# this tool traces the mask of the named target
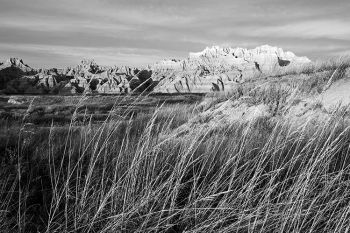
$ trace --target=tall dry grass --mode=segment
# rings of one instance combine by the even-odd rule
[[[286,67],[282,67],[279,69],[275,70],[273,74],[270,75],[272,76],[276,76],[295,75],[306,74],[308,75],[320,72],[330,71],[334,71],[337,69],[345,69],[349,67],[350,67],[350,56],[337,56],[339,57],[334,57],[323,60],[317,60],[313,62],[307,63],[303,65],[290,65]]]
[[[349,227],[350,212],[349,127],[341,117],[331,117],[326,124],[315,126],[306,122],[302,127],[294,128],[287,122],[272,123],[265,119],[247,124],[238,123],[214,132],[209,129],[194,129],[182,138],[175,138],[171,133],[172,129],[185,122],[193,115],[196,108],[179,106],[173,109],[160,107],[151,115],[139,115],[127,121],[107,119],[102,125],[95,125],[88,121],[84,126],[76,126],[74,121],[66,128],[48,128],[28,136],[28,132],[21,131],[16,145],[8,146],[2,154],[0,174],[0,226],[3,231],[37,232],[242,232],[347,232]]]
[[[132,115],[131,107],[123,112],[113,110],[104,122],[96,125],[89,117],[79,123],[74,113],[70,124],[64,127],[33,127],[24,120],[20,125],[2,120],[2,128],[7,130],[5,136],[1,135],[0,180],[0,229],[5,232],[13,231],[20,232],[348,232],[350,224],[350,132],[349,123],[343,115],[349,114],[342,108],[330,115],[327,121],[315,125],[313,119],[297,126],[281,118],[278,122],[263,118],[247,123],[236,123],[223,127],[193,128],[180,137],[173,133],[174,129],[185,123],[202,110],[194,105],[158,106],[154,112]],[[238,95],[222,96],[223,100],[248,95],[257,103],[278,103],[282,107],[295,84],[289,83],[284,86],[271,85],[268,89],[243,88]],[[308,92],[327,86],[331,76],[323,80],[310,78],[298,84],[299,91]]]

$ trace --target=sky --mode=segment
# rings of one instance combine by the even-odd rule
[[[211,45],[251,48],[266,44],[280,47],[299,56],[307,56],[313,60],[350,54],[350,0],[190,0],[4,0],[0,0],[0,61],[12,57],[19,57],[33,67],[63,67],[76,65],[83,59],[94,59],[98,64],[109,65],[119,65],[142,66],[166,59],[187,57],[189,52],[198,52]]]

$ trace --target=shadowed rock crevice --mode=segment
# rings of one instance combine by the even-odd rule
[[[286,60],[284,60],[278,57],[278,62],[279,66],[284,67],[284,66],[288,66],[290,63],[290,61]]]

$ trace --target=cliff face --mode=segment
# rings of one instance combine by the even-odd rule
[[[298,57],[291,52],[285,52],[280,48],[265,45],[251,50],[246,49],[214,46],[197,53],[190,53],[187,59],[181,60],[172,59],[159,62],[146,69],[140,69],[128,67],[109,67],[101,66],[90,60],[84,60],[75,67],[63,69],[34,69],[27,65],[20,59],[12,58],[0,64],[0,92],[12,94],[24,93],[39,94],[44,93],[59,94],[91,92],[98,93],[123,93],[149,91],[164,93],[186,92],[203,93],[215,91],[224,91],[232,89],[238,84],[250,79],[269,74],[294,66],[298,66],[311,61],[305,57]]]
[[[213,91],[222,91],[231,89],[234,86],[249,79],[263,75],[267,75],[294,66],[299,66],[311,61],[305,57],[297,57],[293,52],[285,52],[280,48],[265,45],[251,50],[240,48],[235,48],[214,46],[197,53],[190,53],[188,58],[184,60],[171,60],[159,62],[152,67],[158,76],[153,78],[160,81],[155,91],[160,92],[201,92],[205,93]]]
[[[275,69],[293,64],[298,64],[311,62],[307,57],[298,57],[293,53],[288,51],[284,53],[283,49],[267,45],[263,45],[254,49],[235,48],[214,46],[209,48],[209,47],[198,53],[189,53],[188,59],[182,60],[166,60],[158,63],[153,66],[156,69],[180,69],[191,70],[196,69],[201,66],[203,66],[214,72],[218,72],[235,69],[241,69],[241,70],[253,68],[260,69],[261,72],[269,72]]]

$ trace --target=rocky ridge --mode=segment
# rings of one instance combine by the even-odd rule
[[[168,60],[157,63],[152,68],[160,82],[154,91],[161,92],[200,92],[205,93],[213,91],[220,91],[231,90],[237,83],[241,83],[250,79],[284,70],[290,67],[303,65],[312,61],[305,57],[298,57],[293,53],[289,51],[285,52],[280,48],[264,45],[253,49],[235,48],[214,46],[208,47],[201,52],[195,53],[190,53],[188,58],[184,60]]]
[[[0,91],[6,94],[64,94],[87,93],[127,93],[133,91],[143,91],[150,87],[152,83],[151,78],[152,72],[148,70],[140,70],[136,68],[126,67],[108,67],[100,66],[92,60],[83,60],[80,64],[73,68],[59,69],[54,68],[50,69],[34,69],[24,64],[22,60],[16,58],[12,58],[0,66]]]
[[[75,67],[69,67],[65,69],[34,69],[27,65],[20,59],[12,58],[0,64],[0,92],[8,94],[63,94],[88,93],[124,93],[150,91],[161,93],[206,93],[216,91],[225,91],[234,89],[236,85],[250,79],[269,74],[289,67],[301,65],[311,61],[305,57],[297,57],[293,52],[285,52],[280,48],[265,45],[252,49],[235,48],[214,46],[197,53],[190,53],[187,59],[182,60],[174,59],[161,61],[144,69],[129,67],[111,67],[101,66],[92,60],[84,60]]]

